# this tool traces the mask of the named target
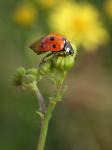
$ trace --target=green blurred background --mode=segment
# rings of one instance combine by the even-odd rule
[[[51,32],[59,33],[65,35],[72,43],[77,45],[78,53],[74,68],[70,71],[65,83],[69,86],[63,98],[63,101],[56,107],[49,127],[46,145],[46,150],[112,150],[112,47],[111,43],[112,39],[112,0],[90,0],[86,1],[82,0],[75,1],[71,0],[64,0],[60,1],[56,0],[6,0],[8,1],[2,0],[0,2],[0,150],[36,150],[37,143],[40,129],[39,118],[35,112],[37,110],[38,106],[36,98],[33,93],[19,89],[13,86],[12,81],[16,68],[23,66],[27,68],[33,67],[37,67],[40,61],[43,56],[38,56],[31,51],[28,47],[33,41]],[[49,94],[53,93],[52,84],[49,80],[45,79],[39,83],[39,87],[45,98],[48,99]]]

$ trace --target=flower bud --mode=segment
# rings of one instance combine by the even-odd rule
[[[47,60],[43,62],[39,65],[39,72],[41,75],[45,75],[50,72],[51,72],[52,61],[50,60],[51,59]]]
[[[74,63],[74,57],[73,56],[69,56],[65,58],[65,69],[67,70],[73,67]]]
[[[28,75],[34,75],[36,79],[37,83],[41,78],[41,76],[37,68],[30,68],[32,69],[28,69],[26,73]]]
[[[27,74],[31,74],[37,76],[37,72],[38,73],[36,68],[30,68],[32,69],[28,69],[26,73]]]
[[[74,57],[70,55],[68,56],[61,56],[57,55],[59,56],[54,56],[53,60],[53,64],[57,69],[64,70],[69,70],[74,64]]]
[[[22,84],[21,80],[24,75],[26,74],[26,70],[22,67],[21,67],[19,68],[18,68],[14,77],[14,85],[19,86]]]
[[[22,83],[23,85],[27,85],[33,83],[36,79],[37,78],[33,75],[29,74],[30,75],[25,75],[22,79]]]
[[[69,70],[72,66],[73,68],[74,63],[74,59],[76,55],[76,48],[73,44],[72,46],[74,50],[74,54],[72,55],[59,55],[61,54],[57,55],[54,55],[53,60],[53,64],[57,69],[61,70],[65,71],[63,70]]]

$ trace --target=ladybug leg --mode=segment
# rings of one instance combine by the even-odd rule
[[[48,54],[42,59],[42,63],[43,62],[47,59],[46,58],[54,54],[54,52],[52,52]]]

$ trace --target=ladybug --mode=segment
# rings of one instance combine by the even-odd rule
[[[59,52],[63,51],[64,53],[64,55],[73,55],[74,53],[74,51],[69,41],[64,37],[62,35],[56,34],[50,33],[52,34],[48,34],[47,36],[41,38],[40,41],[37,41],[30,46],[30,47],[35,53],[39,55],[39,54],[47,52],[52,52],[46,56],[50,56],[52,54],[61,51]]]

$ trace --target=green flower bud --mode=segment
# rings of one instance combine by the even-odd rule
[[[73,67],[74,63],[74,57],[73,56],[69,56],[65,58],[65,70],[67,70]]]
[[[36,88],[37,81],[36,80],[36,76],[29,74],[30,75],[26,74],[22,79],[21,83],[22,81],[22,88],[25,89],[29,89],[34,91]]]
[[[74,63],[74,59],[76,55],[76,48],[73,44],[72,46],[74,50],[74,54],[72,55],[66,55],[62,54],[54,55],[53,59],[52,59],[54,67],[55,67],[60,70],[65,71],[63,70],[68,70],[73,67]]]
[[[39,65],[39,72],[41,75],[45,75],[49,73],[50,71],[51,73],[52,62],[50,58],[49,60],[47,60],[43,62]]]
[[[54,56],[53,60],[53,64],[56,68],[64,71],[65,70],[69,70],[72,66],[73,68],[74,62],[74,57],[70,55],[68,56]]]
[[[37,76],[38,72],[36,68],[30,68],[32,69],[28,69],[26,72],[26,74],[31,74],[35,76]]]
[[[26,73],[28,75],[34,75],[37,81],[39,81],[41,78],[41,76],[39,72],[38,73],[38,69],[34,68],[30,68],[32,69],[28,69]]]
[[[15,74],[14,79],[14,85],[19,86],[22,84],[21,79],[22,81],[22,77],[26,74],[26,70],[22,67],[21,67],[19,68],[18,68]]]
[[[22,83],[23,85],[27,85],[32,83],[36,80],[36,76],[29,74],[30,75],[25,75],[22,79]]]
[[[74,63],[74,59],[76,55],[76,48],[73,44],[72,46],[74,50],[74,54],[72,55],[66,55],[62,54],[54,55],[53,59],[52,59],[54,67],[55,67],[60,70],[64,71],[65,70],[69,70],[72,66],[73,68]]]

